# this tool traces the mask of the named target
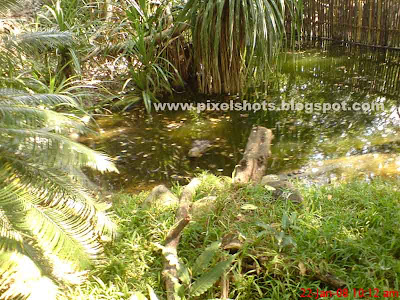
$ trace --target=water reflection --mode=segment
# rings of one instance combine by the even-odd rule
[[[400,175],[398,155],[400,148],[399,122],[400,116],[397,108],[400,98],[395,92],[399,89],[399,68],[387,61],[387,56],[380,53],[354,57],[342,50],[334,49],[330,51],[311,50],[287,55],[280,72],[269,79],[267,96],[262,90],[253,91],[246,99],[250,101],[263,101],[274,102],[277,106],[283,101],[322,103],[344,102],[350,105],[357,103],[385,103],[385,111],[339,111],[307,113],[303,111],[263,111],[193,112],[171,111],[152,114],[152,121],[141,108],[134,109],[121,117],[107,117],[99,119],[100,134],[89,138],[86,142],[114,156],[121,175],[105,175],[106,182],[116,189],[141,190],[163,182],[179,181],[183,182],[201,170],[209,170],[213,173],[230,176],[235,165],[240,159],[251,127],[256,124],[273,129],[275,137],[268,169],[268,173],[289,173],[301,168],[306,173],[318,167],[319,171],[312,174],[320,176],[330,173],[339,178],[349,178],[345,171],[352,169],[352,176],[369,174],[382,175]],[[198,139],[212,141],[212,148],[200,158],[189,158],[187,154],[193,141]],[[182,94],[172,97],[175,102],[204,101],[211,98],[190,94]],[[229,102],[231,97],[212,98],[217,102]],[[386,78],[390,73],[390,80]]]

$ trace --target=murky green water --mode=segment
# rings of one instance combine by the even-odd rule
[[[115,158],[121,175],[105,175],[104,179],[110,187],[132,191],[146,189],[160,183],[185,182],[197,172],[208,170],[212,173],[230,176],[236,164],[241,158],[251,127],[256,124],[273,129],[275,137],[267,173],[289,173],[298,169],[310,174],[335,180],[357,176],[369,178],[373,176],[397,176],[400,172],[400,113],[396,108],[400,103],[399,55],[390,57],[380,52],[349,52],[341,48],[332,48],[328,51],[310,50],[285,55],[285,61],[280,72],[271,77],[267,94],[257,91],[246,97],[247,101],[266,101],[279,105],[282,101],[300,103],[325,103],[344,102],[349,105],[356,103],[384,103],[385,111],[336,111],[308,113],[304,111],[208,111],[202,112],[174,111],[154,112],[150,120],[143,109],[136,108],[119,117],[113,116],[98,119],[99,135],[88,140],[92,147],[106,152]],[[233,97],[208,97],[190,94],[179,94],[172,97],[175,102],[207,102],[229,102]],[[187,154],[193,141],[198,139],[211,140],[213,147],[200,158],[189,158]]]

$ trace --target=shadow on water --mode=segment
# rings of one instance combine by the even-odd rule
[[[86,142],[96,149],[104,151],[114,157],[121,174],[117,175],[105,175],[105,180],[112,188],[136,191],[150,188],[158,183],[185,182],[203,169],[215,174],[230,176],[236,164],[241,158],[251,127],[256,124],[273,129],[275,137],[272,148],[272,156],[269,160],[268,173],[286,173],[299,172],[328,180],[344,179],[356,176],[368,178],[375,176],[397,176],[400,172],[400,113],[397,108],[400,102],[400,61],[398,56],[391,59],[383,52],[348,52],[342,48],[332,48],[327,51],[309,50],[285,55],[285,60],[280,71],[269,78],[267,93],[255,90],[245,99],[250,102],[265,101],[279,107],[282,102],[307,105],[342,103],[349,108],[355,103],[374,105],[383,104],[384,110],[355,111],[342,109],[325,112],[306,110],[244,111],[173,111],[153,112],[151,120],[142,108],[136,108],[120,116],[103,117],[97,120],[100,128],[98,136],[89,137]],[[198,103],[240,101],[230,97],[208,97],[190,94],[177,94],[167,101]],[[189,158],[187,154],[193,141],[198,139],[212,141],[212,147],[201,158]]]

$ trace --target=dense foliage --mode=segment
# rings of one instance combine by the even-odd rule
[[[55,299],[59,283],[78,283],[83,279],[82,274],[76,272],[87,269],[103,251],[102,240],[112,238],[114,231],[114,225],[107,212],[108,205],[97,200],[95,194],[88,189],[88,179],[81,169],[90,168],[101,171],[117,171],[109,157],[83,146],[72,138],[88,131],[86,124],[91,118],[85,115],[80,104],[81,96],[73,91],[63,71],[69,62],[63,65],[63,57],[59,58],[59,52],[66,53],[74,42],[71,33],[54,29],[45,31],[26,32],[16,35],[3,34],[3,42],[0,46],[0,225],[0,299],[8,299],[21,296],[31,299]],[[2,1],[0,9],[17,9],[18,1]]]

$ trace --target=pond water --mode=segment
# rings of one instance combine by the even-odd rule
[[[99,135],[89,137],[86,141],[91,147],[105,152],[115,158],[120,174],[105,174],[101,183],[116,190],[139,191],[161,183],[171,184],[175,182],[185,183],[197,173],[206,170],[214,174],[231,176],[233,169],[241,158],[252,125],[260,125],[272,129],[275,136],[268,165],[268,174],[299,172],[329,181],[346,179],[358,176],[369,178],[376,176],[398,176],[400,172],[400,80],[400,57],[398,53],[373,52],[330,46],[326,50],[314,49],[282,55],[280,71],[269,78],[267,91],[254,90],[244,99],[250,102],[264,101],[278,105],[283,102],[290,103],[345,103],[349,106],[355,103],[384,104],[384,110],[373,110],[363,111],[345,110],[309,113],[304,110],[256,111],[174,111],[152,112],[150,119],[142,107],[134,108],[120,116],[98,118]],[[239,101],[235,96],[213,97],[187,93],[171,95],[169,101],[198,103]],[[209,140],[213,145],[201,158],[189,158],[188,153],[194,140]]]

